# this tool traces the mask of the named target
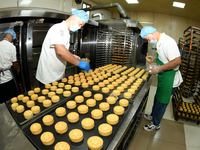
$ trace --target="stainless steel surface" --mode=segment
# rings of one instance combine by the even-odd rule
[[[83,9],[86,11],[90,11],[100,9],[109,8],[113,7],[117,7],[118,10],[120,14],[121,14],[123,18],[128,18],[129,20],[130,17],[125,10],[121,4],[117,3],[107,3],[109,4],[98,5],[92,6],[88,8]]]
[[[92,18],[99,17],[100,20],[104,19],[104,15],[101,13],[94,13],[96,14],[92,14],[91,18],[92,16]]]
[[[140,90],[136,97],[135,96],[134,101],[129,111],[126,115],[126,116],[123,121],[120,127],[119,128],[119,129],[112,141],[107,148],[108,150],[112,150],[117,149],[117,147],[122,139],[130,124],[139,106],[142,101],[145,94],[149,91],[151,82],[152,82],[154,76],[151,76],[148,82],[146,82]]]
[[[4,105],[6,104],[0,104],[0,139],[1,139],[0,142],[1,150],[36,150],[35,148],[29,141],[25,136],[21,130],[17,125],[7,109],[8,108]]]

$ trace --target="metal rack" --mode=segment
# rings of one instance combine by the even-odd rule
[[[200,68],[200,54],[199,49],[200,43],[199,38],[200,40],[200,28],[195,27],[193,26],[189,26],[184,32],[183,37],[183,41],[181,55],[182,63],[180,67],[180,69],[183,79],[183,83],[181,84],[181,88],[183,92],[182,95],[185,97],[187,97],[193,94],[196,90],[197,85],[198,81],[199,74]]]
[[[96,55],[97,56],[96,61],[96,67],[99,67],[110,63],[119,65],[131,67],[131,56],[132,50],[133,36],[133,32],[131,29],[125,28],[109,28],[111,29],[98,30],[97,38],[97,42]]]

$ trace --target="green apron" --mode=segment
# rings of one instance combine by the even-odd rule
[[[169,103],[172,91],[174,79],[175,75],[178,70],[172,70],[174,69],[170,70],[163,71],[159,73],[158,74],[158,83],[157,87],[156,96],[157,101],[161,102],[159,103],[167,104]],[[156,53],[156,60],[157,64],[161,66],[161,65],[165,65],[164,64],[163,62],[159,60],[158,55],[158,53]]]

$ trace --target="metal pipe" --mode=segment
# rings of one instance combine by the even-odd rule
[[[92,6],[88,8],[83,9],[83,10],[88,11],[90,11],[100,9],[109,8],[113,7],[117,7],[118,10],[122,17],[125,18],[130,19],[130,17],[125,10],[121,4],[117,3],[108,3],[110,4],[105,4]]]
[[[103,18],[104,20],[104,15],[101,13],[95,13],[94,15],[93,13],[91,17],[94,18],[99,16],[101,21]]]

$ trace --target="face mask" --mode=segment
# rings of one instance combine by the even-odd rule
[[[151,40],[150,43],[153,44],[157,44],[157,40],[153,41],[155,40]]]
[[[81,28],[76,24],[77,25],[72,25],[70,26],[70,30],[73,32],[77,31],[77,30]]]

